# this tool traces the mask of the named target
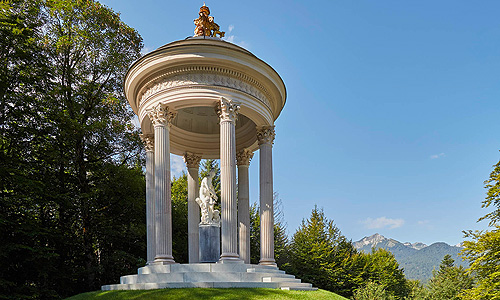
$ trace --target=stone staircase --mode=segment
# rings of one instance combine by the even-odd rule
[[[154,265],[149,265],[138,269],[138,274],[122,276],[119,284],[104,285],[101,289],[105,291],[110,290],[139,290],[169,288],[273,288],[287,290],[303,290],[307,291],[318,290],[308,283],[303,283],[292,275],[287,274],[276,267],[246,264],[240,261],[232,263],[210,263],[188,264]]]

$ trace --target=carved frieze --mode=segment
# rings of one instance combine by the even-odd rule
[[[145,150],[148,151],[154,151],[154,135],[152,134],[140,134],[140,137],[143,142],[145,146]]]
[[[201,159],[201,155],[196,154],[188,152],[186,152],[183,157],[186,164],[188,168],[198,168]]]
[[[259,145],[266,144],[271,144],[274,142],[275,134],[275,129],[274,131],[275,126],[263,126],[259,128],[258,127],[257,132],[258,143]]]
[[[148,110],[148,115],[152,122],[153,126],[157,126],[166,125],[171,126],[171,124],[177,113],[169,109],[169,107],[165,104],[161,103],[152,108],[152,109]]]
[[[263,85],[247,75],[237,72],[225,69],[212,67],[187,67],[189,68],[179,69],[164,73],[161,77],[156,78],[146,84],[140,97],[141,104],[151,96],[159,92],[175,88],[182,87],[202,85],[224,87],[238,90],[254,97],[270,107],[269,99],[270,95]]]
[[[220,100],[217,104],[216,110],[217,114],[219,117],[221,122],[228,121],[232,122],[236,122],[240,107],[239,103],[223,97],[222,96]]]
[[[250,162],[253,157],[254,153],[250,150],[246,148],[237,153],[236,155],[237,165],[246,165],[248,166]]]

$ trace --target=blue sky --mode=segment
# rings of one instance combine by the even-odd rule
[[[485,222],[476,223],[477,219],[489,211],[480,208],[485,195],[483,183],[500,157],[500,17],[500,1],[262,1],[230,1],[210,1],[206,3],[216,21],[226,33],[228,40],[246,48],[275,68],[285,81],[288,94],[287,103],[276,124],[276,136],[274,150],[274,188],[280,195],[289,232],[293,234],[303,219],[308,217],[315,204],[324,209],[326,216],[334,221],[346,237],[355,241],[377,232],[400,241],[423,242],[428,244],[439,241],[455,244],[462,241],[462,230],[487,228]],[[203,1],[153,1],[103,0],[104,4],[121,14],[122,20],[139,31],[144,39],[146,53],[164,44],[191,36],[194,29],[193,22]],[[258,201],[258,151],[250,167],[251,201]],[[173,157],[174,174],[182,173],[183,163],[179,157]]]

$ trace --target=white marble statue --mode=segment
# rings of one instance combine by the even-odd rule
[[[219,210],[214,210],[214,205],[218,198],[215,192],[215,190],[212,184],[212,180],[215,175],[215,171],[211,170],[208,175],[208,176],[203,178],[201,184],[198,198],[196,198],[196,202],[199,204],[201,213],[201,220],[200,224],[216,225],[220,225],[220,215]]]

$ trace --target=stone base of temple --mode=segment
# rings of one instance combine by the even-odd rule
[[[242,263],[223,264],[217,263],[183,264],[159,265],[150,265],[138,269],[138,274],[122,276],[120,279],[120,284],[104,285],[101,289],[105,291],[110,290],[140,290],[170,288],[273,288],[287,290],[305,290],[309,291],[318,290],[308,283],[303,283],[292,275],[287,274],[276,267],[258,265],[246,264]]]

